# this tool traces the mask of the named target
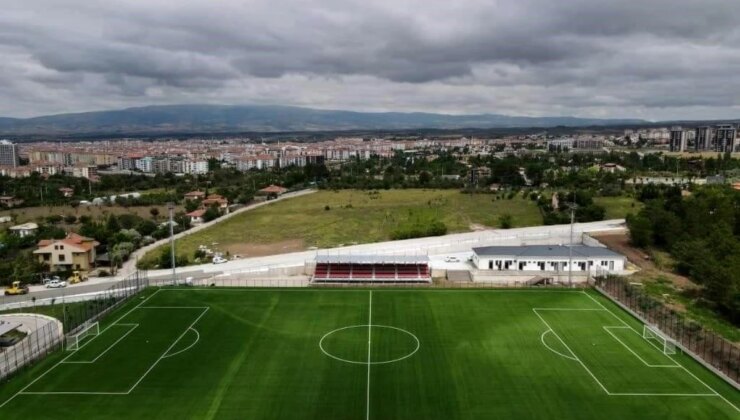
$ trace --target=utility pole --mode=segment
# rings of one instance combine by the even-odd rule
[[[170,243],[171,249],[171,255],[172,277],[172,284],[175,285],[176,283],[176,266],[175,249],[174,234],[173,219],[174,205],[172,202],[168,202],[167,205],[169,216]]]
[[[568,283],[569,287],[572,287],[572,261],[573,251],[572,249],[574,244],[573,240],[574,226],[575,216],[575,212],[578,206],[577,206],[575,198],[575,192],[573,192],[573,200],[570,204],[571,217],[570,230],[570,244],[569,248],[568,279]]]

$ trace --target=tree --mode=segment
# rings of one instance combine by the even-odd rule
[[[652,224],[651,224],[650,220],[640,215],[635,215],[629,214],[626,219],[627,224],[630,234],[631,243],[635,246],[640,247],[646,247],[652,244],[653,238]]]
[[[500,216],[499,215],[498,224],[501,229],[509,229],[513,226],[512,217],[509,213],[505,213]]]

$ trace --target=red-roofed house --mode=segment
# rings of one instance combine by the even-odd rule
[[[58,189],[63,195],[64,197],[68,198],[73,196],[74,192],[75,191],[71,188],[66,187],[62,187]]]
[[[89,238],[73,233],[69,233],[65,239],[46,239],[39,241],[37,250],[32,253],[38,256],[39,261],[48,265],[52,271],[65,270],[76,270],[89,271],[93,266],[96,256],[95,247],[100,244],[93,239]]]
[[[192,225],[198,225],[203,223],[204,222],[203,217],[206,211],[205,209],[198,209],[196,210],[186,214],[190,219],[191,226]]]
[[[228,212],[228,200],[225,198],[217,194],[211,194],[205,199],[201,201],[202,207],[210,207],[215,205],[221,210]]]
[[[273,184],[258,191],[263,195],[272,195],[279,196],[287,192],[288,190],[289,189],[279,186]]]

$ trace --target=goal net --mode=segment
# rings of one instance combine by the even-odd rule
[[[67,350],[78,350],[80,347],[80,345],[84,340],[86,338],[99,335],[100,333],[99,323],[97,321],[86,326],[76,333],[68,335],[66,338],[67,346]]]
[[[676,344],[674,340],[668,337],[657,328],[653,326],[647,325],[643,325],[643,338],[649,341],[657,342],[659,346],[662,350],[664,354],[669,355],[676,354]]]

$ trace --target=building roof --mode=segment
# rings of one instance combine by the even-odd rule
[[[9,229],[12,230],[31,230],[38,229],[38,225],[36,223],[30,222],[10,227]]]
[[[205,196],[205,192],[199,191],[192,191],[185,194],[183,195],[186,197],[203,197]]]
[[[280,194],[286,192],[288,188],[286,188],[272,184],[258,191],[265,193],[276,193]]]
[[[33,252],[35,253],[39,252],[41,247],[42,248],[52,244],[61,243],[71,246],[86,252],[89,251],[99,244],[98,242],[91,238],[86,237],[79,235],[75,233],[70,233],[63,239],[58,240],[56,239],[46,239],[40,240],[38,244],[38,248],[40,248]]]
[[[424,255],[363,255],[319,255],[315,258],[317,263],[348,264],[426,264],[429,260],[428,256]]]
[[[204,209],[198,209],[186,214],[186,216],[191,217],[201,217],[205,214],[206,210]]]
[[[472,248],[475,254],[481,256],[502,256],[522,258],[535,258],[539,257],[548,258],[566,258],[570,256],[570,247],[563,245],[525,245],[521,246],[493,246]],[[603,247],[594,247],[582,245],[573,245],[572,249],[574,257],[622,257],[622,255]]]

